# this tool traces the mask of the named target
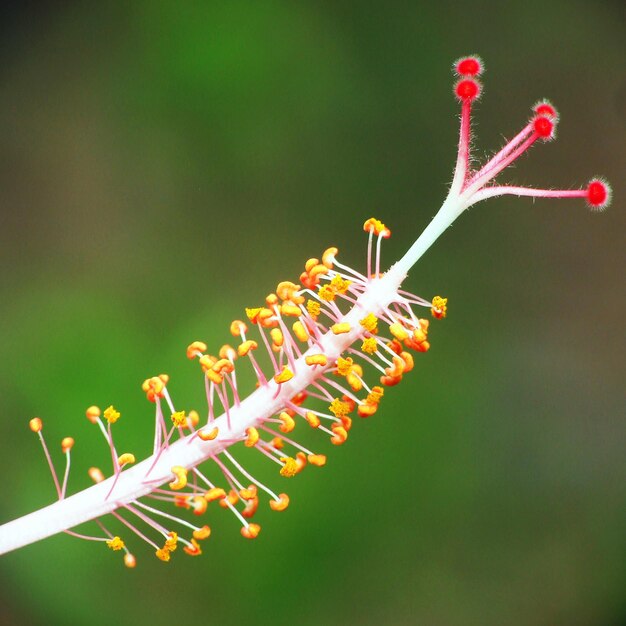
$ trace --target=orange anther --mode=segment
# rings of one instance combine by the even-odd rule
[[[342,424],[346,431],[350,431],[352,424],[352,419],[348,416],[342,416],[338,419],[340,419]]]
[[[323,275],[328,274],[329,268],[322,264],[317,264],[308,269],[308,273],[312,278],[316,278]]]
[[[208,354],[204,354],[199,359],[199,363],[201,367],[204,372],[210,370],[217,361],[215,357]]]
[[[391,232],[381,221],[374,218],[369,218],[364,224],[364,231],[384,238],[388,238],[391,236]]]
[[[402,379],[402,378],[401,374],[400,376],[381,376],[380,379],[381,384],[382,384],[386,386],[394,386],[400,383]]]
[[[347,439],[348,435],[346,430],[343,426],[336,422],[331,428],[334,434],[331,438],[331,442],[335,445],[340,445],[344,443]]]
[[[185,553],[191,556],[198,556],[202,554],[202,550],[201,550],[200,546],[193,537],[189,542],[193,545],[189,546],[185,545],[183,549]]]
[[[101,409],[97,406],[94,405],[87,408],[86,412],[86,416],[88,420],[92,423],[96,423],[101,414]]]
[[[233,506],[239,501],[239,496],[237,492],[231,489],[226,497],[219,500],[219,504],[224,508],[228,508],[229,506]]]
[[[308,395],[306,391],[301,391],[292,397],[291,402],[297,406],[301,406],[304,402],[307,399]]]
[[[285,510],[288,506],[290,501],[288,495],[284,493],[280,493],[278,501],[273,499],[269,501],[270,508],[275,511],[281,511]]]
[[[309,425],[314,428],[318,428],[320,425],[321,421],[319,417],[315,414],[309,411],[305,414],[305,418]]]
[[[271,444],[275,449],[279,450],[283,448],[284,447],[284,443],[281,437],[274,437],[272,440]]]
[[[262,326],[266,328],[277,326],[278,322],[275,312],[267,308],[263,308],[258,315],[258,323]]]
[[[207,500],[202,496],[197,495],[191,498],[191,505],[193,509],[193,513],[196,515],[200,515],[206,512],[208,504]]]
[[[211,528],[207,525],[202,526],[204,527],[194,530],[192,534],[195,539],[200,540],[204,540],[209,537],[211,533]]]
[[[283,281],[277,285],[276,292],[277,296],[283,301],[287,300],[291,300],[294,293],[295,292],[299,291],[299,286],[289,281]]]
[[[230,326],[230,332],[233,336],[238,337],[242,334],[247,333],[248,329],[246,325],[243,321],[239,320],[234,320]]]
[[[189,344],[187,348],[186,353],[188,359],[192,359],[203,354],[207,349],[206,343],[199,341],[195,341]]]
[[[136,565],[136,559],[134,555],[130,553],[126,553],[124,556],[124,564],[127,568],[131,569],[135,567]]]
[[[190,410],[188,416],[187,415],[188,421],[188,425],[189,423],[194,427],[198,426],[199,421],[199,414],[194,410]]]
[[[155,554],[158,558],[164,562],[169,562],[171,557],[171,555],[170,551],[164,548],[160,548],[155,551]]]
[[[239,490],[239,496],[244,500],[248,500],[253,498],[257,496],[257,489],[256,485],[252,484],[247,488],[244,488]]]
[[[245,432],[247,436],[247,438],[244,443],[246,447],[254,447],[258,442],[260,437],[259,433],[257,429],[253,427],[248,427]]]
[[[118,458],[118,465],[121,466],[129,464],[133,464],[137,461],[136,460],[135,456],[131,453],[122,453]]]
[[[283,345],[284,339],[282,331],[278,328],[274,328],[270,330],[270,336],[273,342],[277,347],[281,347]]]
[[[316,466],[321,467],[325,465],[327,460],[327,459],[326,455],[320,454],[312,454],[308,456],[308,460],[310,464]]]
[[[411,371],[414,367],[414,361],[413,357],[409,352],[403,351],[400,356],[404,362],[404,368],[403,372],[406,373]]]
[[[227,359],[231,361],[235,360],[237,356],[237,352],[235,350],[232,346],[228,344],[224,344],[219,350],[218,355],[221,359]]]
[[[293,418],[287,412],[283,411],[277,418],[283,423],[279,426],[279,430],[284,433],[288,433],[292,431],[295,427],[295,422]]]
[[[88,471],[88,474],[91,479],[94,483],[98,483],[103,482],[105,478],[102,472],[99,468],[95,467],[91,467]]]
[[[257,342],[253,340],[245,340],[242,344],[238,346],[237,351],[239,356],[242,357],[246,356],[251,350],[257,350],[258,346]]]
[[[275,305],[279,304],[279,299],[277,295],[274,293],[270,293],[265,297],[266,306],[273,309]]]
[[[199,430],[197,433],[199,438],[203,441],[209,441],[214,440],[217,436],[219,432],[218,427],[214,427],[209,431]]]
[[[296,474],[301,472],[307,464],[307,457],[305,453],[300,451],[296,454],[295,461],[295,470]]]
[[[322,259],[323,264],[328,268],[332,269],[336,255],[338,254],[338,249],[335,247],[330,247],[323,252]]]
[[[298,317],[303,314],[299,307],[292,304],[282,304],[280,310],[281,315],[285,316]]]
[[[223,488],[213,487],[206,492],[203,496],[207,502],[211,502],[217,500],[221,500],[225,498],[227,494]]]
[[[142,389],[146,394],[148,400],[152,402],[156,402],[156,399],[164,397],[164,392],[165,384],[161,377],[157,376],[145,380],[142,385]],[[106,418],[106,412],[105,415]]]
[[[176,494],[173,499],[173,502],[176,507],[189,509],[190,507],[189,501],[191,496],[186,495]]]
[[[169,483],[170,488],[173,490],[179,490],[184,488],[187,484],[187,469],[181,466],[173,466],[171,469],[172,474],[175,476],[175,480]]]
[[[344,334],[350,332],[351,328],[350,324],[346,322],[342,323],[333,324],[330,328],[330,329],[335,335]]]
[[[222,374],[214,371],[213,369],[210,369],[205,372],[207,378],[212,382],[217,385],[219,385],[223,383],[224,382],[224,378]]]
[[[258,508],[259,502],[259,498],[255,496],[251,498],[246,500],[244,509],[241,512],[243,517],[248,518],[252,518],[256,512]]]
[[[234,365],[229,359],[225,358],[221,358],[215,362],[211,369],[215,372],[221,375],[228,373],[232,373],[234,370]]]
[[[316,354],[305,357],[305,361],[307,365],[312,366],[316,365],[323,366],[327,365],[327,359],[326,355],[322,354]]]
[[[292,379],[294,375],[285,365],[280,373],[274,376],[274,381],[279,384],[286,382]]]
[[[261,529],[261,527],[257,524],[252,523],[246,526],[242,527],[241,531],[241,535],[249,539],[253,539],[257,537]]]
[[[32,418],[29,422],[29,427],[33,432],[38,433],[41,431],[43,426],[42,421],[39,417],[34,417],[36,418]]]
[[[61,444],[61,448],[63,453],[65,453],[69,451],[73,446],[75,442],[73,438],[71,437],[66,437],[62,439]]]

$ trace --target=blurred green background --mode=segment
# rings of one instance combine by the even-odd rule
[[[107,450],[84,416],[85,406],[115,404],[124,414],[116,430],[119,447],[143,456],[151,447],[152,412],[139,388],[143,378],[166,370],[174,398],[187,407],[202,405],[202,380],[183,354],[189,341],[202,338],[214,347],[229,340],[228,323],[284,279],[296,279],[306,258],[336,244],[344,261],[362,267],[365,248],[362,221],[375,214],[395,231],[384,252],[388,264],[404,252],[444,198],[454,162],[458,112],[451,94],[450,62],[462,54],[478,52],[486,61],[485,92],[477,114],[476,154],[485,155],[522,125],[537,98],[551,97],[563,114],[557,143],[538,147],[506,176],[510,182],[562,187],[579,186],[600,172],[614,184],[615,200],[609,213],[592,215],[582,203],[499,199],[473,209],[425,256],[406,284],[427,299],[439,293],[450,298],[449,318],[431,326],[432,348],[402,385],[389,392],[378,415],[355,424],[349,444],[330,451],[325,469],[305,472],[287,486],[293,503],[284,514],[259,513],[263,531],[255,543],[241,539],[235,520],[217,510],[206,520],[215,530],[201,558],[159,563],[146,547],[130,542],[140,562],[133,572],[102,546],[58,536],[1,557],[0,619],[3,624],[223,624],[626,625],[626,432],[624,386],[624,173],[626,169],[626,21],[622,2],[476,2],[460,8],[452,2],[131,2],[16,3],[2,12],[0,55],[0,297],[2,489],[1,523],[53,501],[53,490],[39,445],[26,426],[30,416],[40,415],[60,466],[59,439],[75,436],[71,490],[86,486],[89,465],[107,466]],[[262,465],[259,473],[284,489],[274,470]]]

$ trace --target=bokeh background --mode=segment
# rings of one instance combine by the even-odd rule
[[[187,407],[201,406],[202,388],[197,367],[185,360],[185,345],[198,338],[216,347],[229,339],[228,323],[284,279],[296,279],[305,259],[337,244],[343,260],[358,267],[364,260],[363,220],[375,214],[395,231],[384,252],[389,263],[402,254],[439,206],[450,180],[457,134],[457,107],[451,95],[450,63],[459,55],[477,52],[486,60],[485,93],[477,114],[476,154],[486,154],[521,125],[535,100],[548,95],[562,110],[558,142],[538,147],[506,176],[511,182],[573,188],[602,172],[614,183],[615,202],[607,214],[591,214],[582,203],[500,199],[475,208],[446,233],[409,276],[407,286],[424,297],[448,296],[450,316],[431,328],[432,348],[404,383],[388,393],[379,415],[355,424],[349,444],[330,451],[325,469],[305,472],[287,486],[293,503],[284,514],[259,513],[263,531],[255,543],[241,539],[236,522],[219,509],[206,519],[215,531],[199,560],[180,555],[167,565],[156,560],[146,546],[131,544],[140,564],[131,572],[105,547],[59,535],[1,558],[0,621],[4,624],[360,624],[616,626],[626,624],[626,433],[624,383],[624,252],[626,144],[626,21],[622,2],[390,2],[177,2],[132,0],[128,2],[32,2],[5,4],[0,27],[0,426],[2,486],[0,521],[6,521],[53,501],[52,486],[39,445],[26,426],[30,416],[41,415],[58,464],[57,440],[75,436],[71,489],[87,486],[86,468],[108,463],[107,451],[83,412],[90,403],[120,407],[118,446],[144,456],[151,446],[152,412],[139,388],[143,378],[166,370],[174,397]],[[280,477],[262,463],[259,473],[280,486]]]

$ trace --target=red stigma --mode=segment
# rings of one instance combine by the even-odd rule
[[[481,60],[477,57],[465,57],[458,60],[455,64],[455,72],[460,76],[477,76],[481,74],[483,70],[483,65]]]
[[[610,202],[611,190],[608,184],[599,179],[592,179],[589,183],[587,189],[587,201],[592,208],[601,210],[607,207]]]
[[[455,86],[455,95],[461,100],[474,100],[480,95],[480,85],[477,80],[470,78],[466,78],[457,82]]]
[[[553,118],[558,118],[558,113],[556,109],[550,102],[546,101],[541,101],[533,107],[533,110],[537,115],[550,117]]]
[[[547,140],[553,138],[555,125],[553,121],[548,117],[544,115],[539,115],[541,116],[536,117],[533,123],[535,133],[542,139]]]

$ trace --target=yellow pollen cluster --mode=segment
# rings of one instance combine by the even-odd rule
[[[119,419],[121,414],[111,405],[104,412],[104,417],[109,424],[113,424]]]
[[[367,316],[359,321],[360,325],[367,331],[376,334],[378,331],[378,319],[373,313],[369,313]]]
[[[177,411],[171,415],[171,419],[173,424],[178,427],[186,426],[187,423],[185,411]]]
[[[361,347],[363,352],[370,354],[374,354],[377,350],[377,343],[375,338],[371,337],[364,340]]]
[[[332,287],[336,292],[341,294],[345,294],[352,283],[352,281],[344,279],[341,276],[337,275],[330,281],[330,287]]]
[[[289,478],[295,476],[297,472],[297,465],[296,460],[291,457],[281,457],[280,461],[284,463],[284,464],[280,471],[280,475]]]
[[[432,301],[432,307],[431,312],[434,317],[438,319],[445,318],[447,313],[447,298],[443,298],[439,296],[435,296]]]
[[[337,360],[337,366],[336,373],[341,376],[347,376],[352,371],[354,363],[352,357],[345,358],[339,357]]]
[[[319,302],[309,299],[308,298],[306,305],[307,310],[310,315],[314,318],[318,317],[321,312],[321,306]]]
[[[332,301],[335,299],[336,293],[332,286],[329,284],[327,284],[322,286],[319,290],[318,294],[320,298],[325,301]]]
[[[116,536],[111,539],[107,541],[106,540],[106,544],[111,550],[115,551],[118,551],[124,549],[125,545],[123,541],[119,536]]]
[[[351,407],[349,403],[342,401],[337,398],[335,398],[331,403],[328,408],[335,416],[339,418],[347,416],[349,414]]]

